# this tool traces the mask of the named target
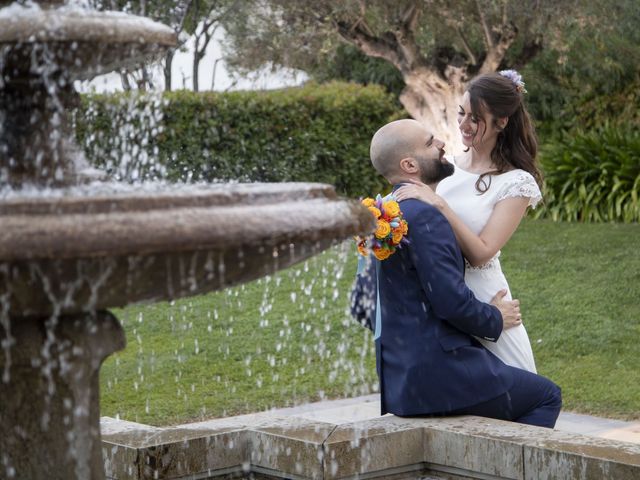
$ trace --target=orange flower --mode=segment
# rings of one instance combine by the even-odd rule
[[[396,245],[398,245],[401,241],[404,236],[404,235],[401,230],[394,229],[392,232],[392,243]]]
[[[357,247],[359,254],[365,257],[367,257],[369,253],[366,244],[365,240],[358,242]]]
[[[379,260],[384,260],[388,258],[392,253],[395,253],[393,251],[387,248],[381,247],[374,247],[373,250],[374,256]]]
[[[392,201],[385,202],[383,205],[383,209],[385,213],[385,216],[389,218],[390,219],[394,218],[400,215],[401,211],[398,202],[391,200]]]
[[[366,207],[371,207],[376,205],[375,199],[368,197],[364,199],[360,202]]]
[[[403,218],[400,223],[400,228],[404,236],[405,235],[408,233],[408,224]]]
[[[380,239],[383,239],[388,236],[391,231],[391,228],[389,224],[386,220],[382,219],[378,219],[377,223],[377,227],[375,232],[375,236]]]
[[[377,207],[373,206],[369,207],[368,208],[369,210],[373,215],[377,220],[381,215],[381,212]]]

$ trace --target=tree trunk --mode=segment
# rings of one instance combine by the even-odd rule
[[[142,66],[140,70],[140,78],[138,81],[138,89],[145,92],[153,89],[153,84],[151,80],[147,66]]]
[[[193,61],[193,73],[192,71],[193,79],[193,91],[198,93],[199,89],[199,84],[198,77],[199,69],[199,65],[201,58],[197,50],[194,52]]]
[[[124,90],[127,91],[133,90],[130,83],[128,71],[123,69],[119,73],[121,80],[122,85]]]
[[[218,63],[222,60],[219,58],[215,60],[212,71],[212,76],[211,91],[214,91],[215,89],[215,84],[216,74]]]
[[[465,84],[459,76],[453,81],[447,82],[432,72],[425,70],[421,71],[415,71],[405,75],[406,86],[400,96],[400,101],[411,117],[419,121],[432,131],[436,137],[444,141],[446,145],[445,149],[448,154],[456,154],[464,149],[457,125],[457,113],[465,88]]]
[[[165,56],[164,73],[165,85],[164,87],[165,91],[172,91],[172,62],[176,51],[172,49],[167,52]]]

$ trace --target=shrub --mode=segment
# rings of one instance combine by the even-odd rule
[[[616,126],[624,129],[632,126],[636,129],[640,127],[640,77],[636,77],[622,88],[603,94],[592,92],[568,102],[561,110],[556,105],[544,106],[545,95],[533,99],[529,105],[535,108],[545,121],[538,123],[537,129],[540,136],[549,139],[557,139],[562,137],[563,132],[577,130],[583,131],[596,129],[600,129],[604,125]],[[555,95],[566,95],[566,92],[559,92]],[[560,102],[560,98],[555,98],[556,102]]]
[[[562,115],[567,123],[571,120],[573,124],[584,130],[599,129],[604,124],[625,128],[632,124],[637,129],[640,125],[640,76],[620,90],[602,95],[593,95],[571,105]]]
[[[127,94],[85,96],[76,121],[79,140],[84,145],[89,160],[122,180],[135,181],[152,178],[186,181],[311,181],[333,184],[340,193],[352,196],[369,195],[386,187],[384,180],[375,173],[369,161],[369,142],[374,132],[391,118],[401,115],[393,98],[378,86],[362,86],[337,82],[319,86],[312,84],[303,87],[273,91],[218,93],[170,92],[160,96],[143,97]]]
[[[545,207],[536,212],[536,216],[549,216],[555,220],[594,222],[609,221],[636,222],[640,221],[640,204],[638,200],[640,192],[640,135],[637,130],[630,128],[620,128],[605,124],[601,129],[584,132],[579,131],[564,134],[560,139],[544,146],[541,150],[541,162],[545,177]]]

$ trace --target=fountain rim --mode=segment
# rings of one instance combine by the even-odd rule
[[[177,35],[172,28],[144,17],[115,11],[101,11],[64,7],[53,8],[21,7],[22,11],[12,5],[0,7],[0,44],[25,44],[57,42],[75,44],[93,44],[97,42],[104,44],[152,44],[172,47],[177,44]],[[14,9],[8,13],[18,13],[14,15],[7,15],[8,9]]]
[[[92,192],[92,187],[109,187],[109,183],[99,182],[88,185],[83,194],[74,194],[62,188],[36,191],[36,195],[29,193],[22,195],[20,189],[10,196],[0,196],[0,218],[18,215],[47,215],[82,214],[141,212],[179,208],[213,207],[251,205],[258,202],[262,205],[273,204],[284,201],[302,201],[316,198],[337,199],[338,197],[333,186],[328,184],[307,182],[279,182],[188,184],[160,184],[152,190],[145,190],[145,187],[153,187],[154,184],[140,184],[141,189],[136,190],[136,185],[125,185],[125,190],[115,190],[104,193],[97,191]],[[115,183],[113,187],[122,187],[123,184]]]
[[[231,249],[291,242],[312,242],[320,240],[338,230],[342,238],[374,231],[375,222],[369,211],[356,200],[337,197],[331,185],[313,184],[305,189],[305,184],[295,184],[298,190],[277,188],[292,184],[272,184],[273,188],[262,196],[249,194],[251,187],[234,202],[232,196],[224,203],[211,203],[217,196],[205,198],[210,204],[170,205],[160,208],[124,210],[114,209],[97,213],[89,209],[83,213],[13,214],[0,216],[3,226],[0,232],[0,263],[87,259],[164,254],[168,252],[188,252]],[[134,198],[130,204],[140,203]]]

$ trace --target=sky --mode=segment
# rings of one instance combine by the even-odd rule
[[[200,64],[199,81],[199,91],[212,90],[218,91],[239,90],[256,90],[280,88],[301,85],[308,77],[302,72],[282,69],[273,73],[266,70],[252,73],[249,77],[235,78],[226,70],[224,61],[220,60],[215,67],[215,81],[212,81],[214,67],[216,60],[221,59],[223,54],[220,42],[224,37],[224,30],[219,28],[208,47],[206,54]],[[172,66],[172,86],[173,90],[182,89],[192,89],[193,37],[186,44],[186,52],[177,52],[174,58]],[[94,91],[104,93],[123,90],[121,79],[118,73],[112,73],[94,78],[89,82],[78,82],[77,87],[82,92]],[[159,64],[153,70],[154,83],[157,89],[164,90],[164,78]]]

